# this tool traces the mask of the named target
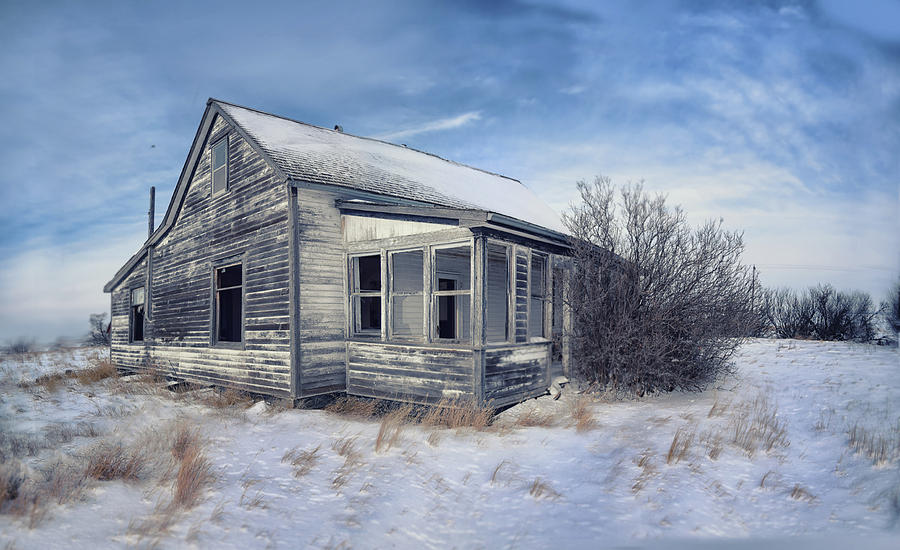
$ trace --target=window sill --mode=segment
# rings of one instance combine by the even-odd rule
[[[243,350],[244,348],[244,342],[229,342],[231,341],[219,342],[218,341],[209,346],[213,348]]]

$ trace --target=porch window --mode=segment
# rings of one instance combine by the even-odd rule
[[[227,136],[213,145],[211,149],[212,189],[212,194],[214,195],[227,189],[228,183],[228,138]]]
[[[439,248],[434,250],[434,272],[432,284],[432,302],[434,321],[433,326],[434,338],[467,342],[471,340],[471,247],[467,245],[448,248]]]
[[[144,287],[139,287],[131,290],[130,295],[130,315],[129,342],[140,342],[144,340],[144,333],[145,291]]]
[[[545,298],[547,283],[547,257],[539,254],[532,254],[530,270],[530,301],[528,325],[528,334],[529,338],[546,337],[544,320],[545,302]]]
[[[509,335],[509,264],[508,247],[492,243],[487,246],[486,307],[486,328],[487,342],[492,343],[508,341]]]
[[[391,253],[391,292],[390,296],[391,306],[391,338],[422,340],[424,335],[424,282],[423,273],[424,269],[423,250],[416,250]]]
[[[358,256],[351,258],[352,283],[351,290],[351,302],[353,310],[354,333],[360,335],[380,335],[382,326],[381,317],[381,255]]]
[[[242,264],[239,263],[215,269],[215,333],[217,342],[241,342],[243,325],[242,306]]]

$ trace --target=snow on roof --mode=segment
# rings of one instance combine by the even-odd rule
[[[519,181],[447,160],[431,154],[369,138],[360,137],[298,122],[227,103],[215,101],[258,144],[291,179],[347,187],[380,194],[417,200],[448,207],[484,210],[504,215],[560,232],[565,231],[559,215]]]

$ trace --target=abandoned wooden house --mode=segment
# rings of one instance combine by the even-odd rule
[[[112,362],[124,369],[158,368],[178,379],[294,399],[335,392],[421,403],[457,398],[503,406],[546,392],[553,367],[567,370],[569,357],[564,325],[570,323],[562,295],[570,250],[558,215],[518,181],[401,146],[302,123],[210,98],[162,223],[154,229],[151,202],[150,237],[103,289],[111,294]]]

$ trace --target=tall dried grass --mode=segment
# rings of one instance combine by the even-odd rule
[[[695,438],[695,429],[682,427],[677,429],[667,454],[666,457],[666,464],[678,463],[686,457]]]
[[[340,396],[324,408],[329,413],[361,419],[370,418],[375,414],[377,402],[376,400],[367,398],[360,398],[352,396]]]
[[[105,379],[118,377],[118,372],[112,362],[107,359],[98,359],[89,367],[76,371],[75,374],[77,381],[82,384],[92,384]]]
[[[462,400],[445,398],[435,405],[429,408],[421,418],[421,423],[426,426],[433,427],[442,427],[451,429],[464,428],[472,428],[476,430],[482,430],[489,426],[493,418],[494,411],[489,405],[480,405],[473,400]]]
[[[872,461],[873,465],[880,466],[885,465],[900,457],[900,424],[877,431],[868,428],[857,423],[848,430],[848,444],[851,449]]]
[[[388,450],[395,445],[399,439],[404,426],[409,420],[413,410],[412,405],[405,405],[391,411],[383,416],[375,442],[375,449],[376,453]]]
[[[147,454],[140,448],[129,448],[120,443],[103,442],[90,448],[85,456],[86,462],[85,473],[88,477],[102,481],[119,480],[137,480],[147,464],[148,458]]]
[[[777,408],[771,404],[765,395],[761,395],[751,402],[746,402],[738,406],[729,424],[730,432],[730,442],[742,449],[750,456],[761,450],[769,452],[776,448],[789,446],[790,442],[787,437],[786,423],[781,421],[778,417]]]
[[[591,409],[591,399],[585,396],[581,396],[572,401],[571,411],[571,415],[574,421],[577,432],[583,432],[591,430],[597,427],[597,423],[593,416]]]

